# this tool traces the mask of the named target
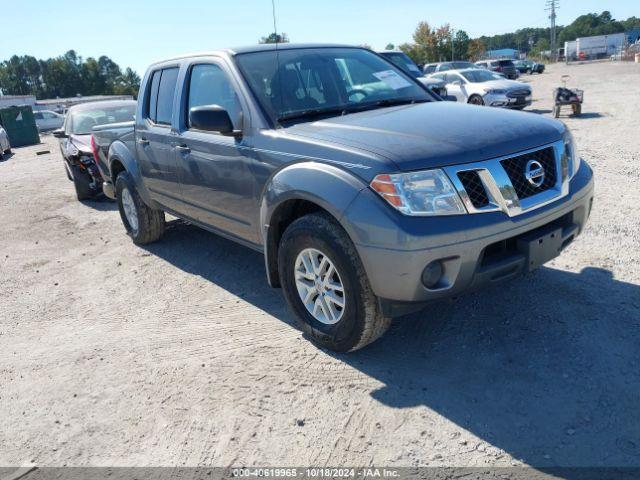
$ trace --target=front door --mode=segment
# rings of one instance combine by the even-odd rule
[[[257,242],[255,219],[256,204],[254,182],[250,169],[251,160],[244,139],[193,129],[189,124],[188,113],[191,108],[206,105],[219,105],[229,113],[235,129],[242,129],[247,120],[230,76],[223,63],[209,60],[205,63],[195,63],[190,66],[186,79],[186,96],[181,103],[183,123],[178,134],[174,139],[174,147],[182,184],[182,193],[189,216],[209,226],[219,229],[253,243]]]

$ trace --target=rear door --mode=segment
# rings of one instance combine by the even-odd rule
[[[252,242],[256,240],[255,212],[257,208],[254,192],[254,180],[250,170],[251,159],[248,155],[251,150],[247,146],[248,108],[242,104],[235,80],[223,60],[208,59],[194,60],[186,72],[183,97],[180,103],[181,112],[178,131],[173,143],[182,182],[182,191],[188,216],[210,226]],[[188,116],[190,108],[207,105],[217,105],[223,107],[229,114],[235,128],[245,131],[245,137],[226,136],[213,132],[202,131],[191,127]]]
[[[174,113],[179,68],[177,65],[164,67],[154,71],[148,78],[148,83],[145,94],[142,119],[136,122],[136,149],[138,162],[145,184],[153,199],[167,209],[180,213],[182,203],[180,185],[174,150],[171,143],[175,135],[172,131],[172,121]]]

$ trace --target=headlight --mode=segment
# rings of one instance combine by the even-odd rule
[[[371,188],[375,191],[392,206],[405,215],[414,216],[456,215],[467,213],[454,187],[441,169],[396,174],[383,174],[376,176],[370,184]]]
[[[506,92],[506,90],[502,89],[485,89],[484,91],[489,94],[497,94],[495,95],[505,94]]]
[[[70,141],[67,147],[67,154],[70,156],[76,156],[80,153],[79,149],[72,143]]]
[[[571,178],[576,174],[579,168],[580,164],[580,158],[579,153],[577,149],[576,143],[569,129],[567,128],[564,135],[564,155],[566,156],[569,168],[568,177]]]

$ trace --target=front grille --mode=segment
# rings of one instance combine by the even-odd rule
[[[516,98],[518,97],[531,95],[531,91],[524,89],[517,89],[519,90],[514,90],[507,92],[507,97],[512,98]]]
[[[461,171],[457,173],[459,179],[468,195],[471,202],[475,208],[481,208],[489,204],[489,200],[484,186],[481,181],[477,171],[471,170],[466,171]]]
[[[547,190],[555,185],[557,176],[555,157],[553,146],[538,151],[506,159],[500,162],[509,177],[518,197],[524,199],[532,196]],[[525,176],[526,167],[529,160],[534,160],[540,163],[544,169],[545,175],[542,184],[538,187],[530,183]]]

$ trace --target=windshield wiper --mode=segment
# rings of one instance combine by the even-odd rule
[[[348,109],[349,112],[356,111],[394,106],[401,105],[421,103],[425,103],[431,101],[427,99],[405,98],[394,98],[392,99],[385,99],[377,101],[354,106]]]
[[[325,115],[332,115],[336,114],[343,115],[347,112],[345,107],[333,107],[335,108],[317,109],[310,109],[291,113],[283,115],[277,118],[278,123],[279,122],[298,119],[311,118],[320,116]]]

